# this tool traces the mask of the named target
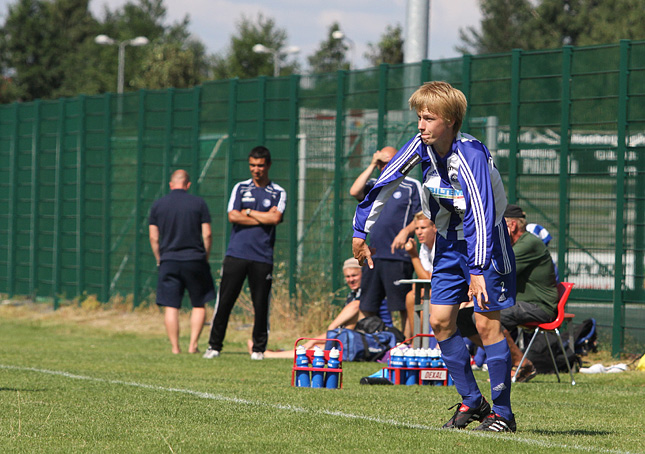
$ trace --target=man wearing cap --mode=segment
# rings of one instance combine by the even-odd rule
[[[516,305],[500,311],[500,320],[509,343],[513,365],[517,366],[521,360],[522,352],[515,344],[508,333],[519,325],[529,322],[536,322],[543,323],[552,321],[556,317],[558,298],[558,292],[554,268],[551,255],[541,239],[527,231],[526,215],[519,206],[510,204],[504,213],[515,258],[517,274],[516,280],[517,290]],[[463,336],[471,337],[478,344],[478,336],[472,318],[472,307],[459,310],[458,325]],[[521,371],[516,371],[518,382],[527,381],[534,377],[536,372],[532,363],[526,359]]]

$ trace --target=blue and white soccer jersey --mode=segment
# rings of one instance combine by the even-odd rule
[[[430,248],[425,244],[421,244],[418,255],[422,266],[425,270],[432,274],[433,270],[433,265],[435,254],[435,248],[436,244],[433,244],[432,248]]]
[[[526,230],[541,239],[546,246],[548,246],[552,238],[550,234],[547,229],[540,225],[535,223],[531,223],[526,226]]]
[[[503,215],[507,204],[502,180],[486,147],[472,136],[459,133],[453,143],[450,152],[444,157],[440,157],[431,147],[424,144],[418,134],[399,151],[385,168],[374,187],[362,202],[358,205],[354,219],[354,237],[365,238],[379,215],[384,204],[400,182],[418,162],[422,164],[423,174],[422,202],[424,213],[435,222],[437,229],[436,259],[432,285],[433,289],[431,298],[433,304],[458,304],[466,300],[470,275],[484,275],[489,299],[489,311],[500,310],[513,305],[515,298],[515,262]]]
[[[411,259],[404,249],[395,249],[394,254],[391,250],[392,241],[400,231],[413,221],[414,215],[422,209],[421,202],[422,187],[418,180],[407,177],[401,181],[399,186],[392,192],[392,196],[384,207],[379,222],[374,225],[370,232],[369,245],[375,249],[372,258],[404,261],[411,264]],[[365,187],[365,193],[369,192],[376,183],[378,179],[370,179]]]
[[[226,255],[238,258],[273,264],[273,251],[275,240],[275,225],[267,225],[247,226],[234,223],[232,229],[229,243]],[[252,178],[238,183],[233,188],[228,205],[228,212],[234,210],[243,211],[249,208],[258,211],[266,212],[275,206],[279,212],[284,213],[286,206],[286,191],[276,183],[271,182],[265,187],[259,187],[254,184]]]

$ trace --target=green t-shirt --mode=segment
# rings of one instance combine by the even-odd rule
[[[558,295],[557,286],[554,267],[550,253],[542,241],[536,236],[526,231],[513,246],[516,261],[517,283],[517,293],[516,300],[533,303],[539,306],[548,313],[555,313],[557,309]]]

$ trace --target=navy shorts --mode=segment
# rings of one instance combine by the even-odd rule
[[[387,298],[388,311],[402,311],[406,310],[405,301],[406,294],[411,290],[411,284],[394,285],[394,282],[403,279],[411,279],[413,272],[413,265],[409,262],[397,260],[378,259],[374,259],[374,268],[370,270],[368,266],[363,267],[361,286],[360,310],[366,312],[379,313],[382,301]]]
[[[191,261],[175,261],[170,260],[161,262],[158,272],[157,295],[157,305],[167,307],[180,308],[185,290],[187,290],[191,301],[192,307],[204,307],[206,303],[214,299],[215,295],[214,282],[212,277],[209,263],[205,260]]]
[[[436,238],[435,255],[432,278],[431,305],[456,305],[469,300],[468,293],[470,282],[470,270],[467,263],[468,259],[467,244],[465,240],[447,240],[437,234]],[[483,271],[489,301],[488,310],[482,310],[475,303],[475,312],[490,312],[504,309],[513,306],[515,302],[516,286],[515,272],[514,265],[508,274],[501,274],[491,265],[488,269]]]

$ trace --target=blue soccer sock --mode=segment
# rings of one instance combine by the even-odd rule
[[[469,407],[478,407],[481,403],[482,396],[474,377],[470,363],[470,357],[464,341],[458,330],[454,335],[447,339],[439,342],[443,361],[446,365],[458,392],[462,397],[463,403]]]
[[[512,364],[510,352],[506,339],[501,341],[484,347],[487,358],[487,362],[491,386],[491,395],[493,403],[492,410],[504,418],[509,420],[513,419],[513,414],[511,408],[511,401],[510,397],[511,391],[511,372]]]

